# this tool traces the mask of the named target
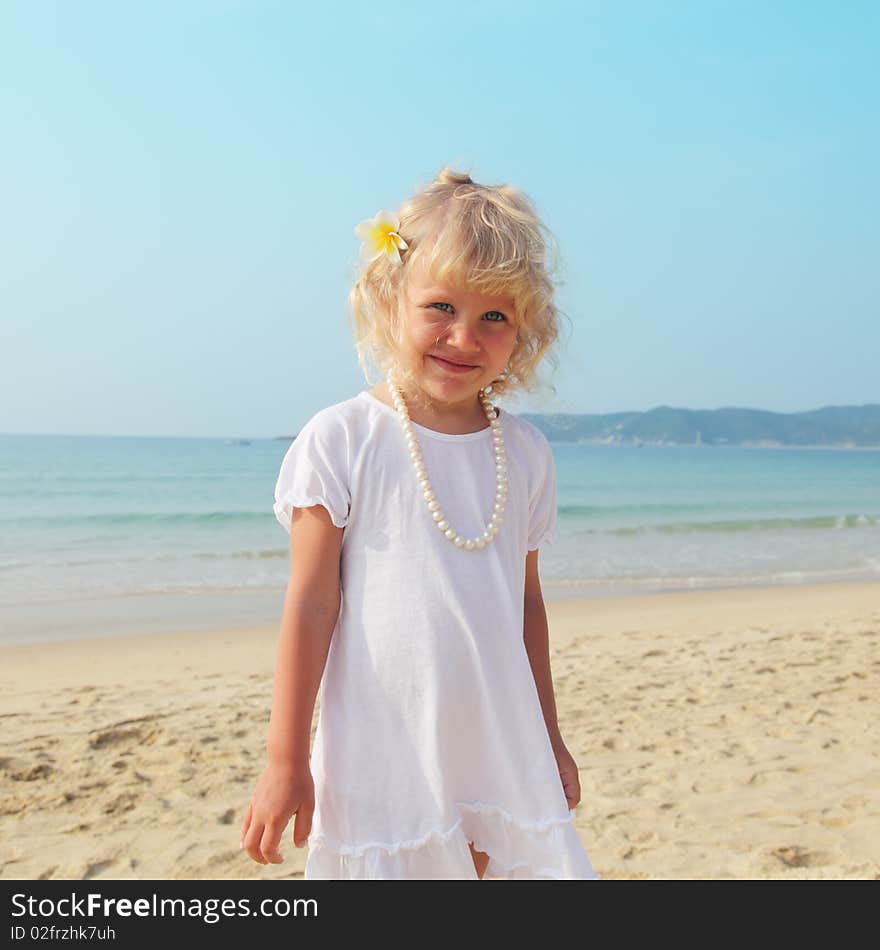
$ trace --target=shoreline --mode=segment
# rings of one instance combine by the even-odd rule
[[[12,630],[17,621],[27,633],[5,638],[0,633],[0,649],[96,640],[102,642],[144,636],[174,636],[223,631],[233,633],[279,626],[282,613],[285,588],[270,588],[185,592],[155,592],[120,595],[108,598],[16,605],[0,610],[4,626]],[[831,580],[813,580],[772,583],[713,585],[688,587],[676,586],[642,589],[632,587],[587,589],[566,583],[542,580],[545,604],[575,602],[629,601],[634,599],[705,594],[725,595],[743,591],[807,591],[814,587],[827,588],[835,586],[880,585],[880,579],[862,575]],[[51,629],[53,634],[32,639],[33,630]],[[97,626],[110,631],[97,634],[83,633]],[[224,622],[218,622],[217,615],[224,617]],[[202,609],[210,602],[210,610]]]
[[[830,600],[838,609],[851,595],[858,604],[874,595],[880,620],[880,581],[858,581],[683,590],[666,590],[641,593],[545,598],[552,649],[577,635],[577,625],[602,625],[605,630],[644,622],[649,617],[665,629],[680,622],[687,614],[725,607],[726,616],[735,616],[756,608],[768,611],[767,622],[780,615],[790,614],[794,603],[799,610],[810,604],[809,616]],[[182,628],[174,631],[146,632],[18,643],[0,644],[0,657],[4,661],[0,684],[4,683],[18,664],[40,659],[46,664],[43,674],[55,672],[63,677],[77,668],[75,661],[81,653],[95,658],[130,652],[149,660],[170,659],[181,654],[185,647],[204,647],[204,656],[223,669],[233,669],[224,659],[224,654],[231,658],[255,647],[265,648],[267,639],[276,640],[279,631],[284,594],[280,591],[272,594],[278,601],[278,623],[223,626],[212,625],[207,629]],[[136,677],[153,675],[151,668],[137,665],[130,672]],[[95,667],[95,675],[100,677],[100,667]]]

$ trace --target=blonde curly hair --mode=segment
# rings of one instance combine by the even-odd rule
[[[537,365],[547,356],[555,367],[558,362],[551,348],[558,338],[559,311],[554,302],[555,285],[550,276],[558,259],[557,241],[540,220],[529,198],[510,185],[488,186],[475,183],[468,174],[444,167],[433,181],[403,203],[397,213],[400,220],[399,233],[408,246],[400,252],[402,265],[383,254],[363,267],[349,295],[350,318],[360,365],[370,383],[372,363],[383,377],[390,373],[406,389],[418,389],[410,372],[397,358],[402,332],[403,300],[409,277],[418,264],[435,279],[489,295],[508,296],[514,299],[518,329],[516,342],[505,372],[490,384],[494,398],[520,391],[535,392],[542,386],[537,376]],[[546,233],[555,252],[554,267],[548,268],[546,260],[547,243],[542,232]]]

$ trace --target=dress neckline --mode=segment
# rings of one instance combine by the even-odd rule
[[[489,438],[493,430],[492,426],[487,424],[485,428],[469,433],[456,434],[440,432],[424,426],[413,421],[412,425],[416,431],[427,437],[443,441],[474,441]],[[370,402],[376,405],[399,421],[398,413],[393,407],[389,406],[368,390],[363,390],[359,395],[366,398]],[[495,406],[500,421],[502,412],[500,408]]]

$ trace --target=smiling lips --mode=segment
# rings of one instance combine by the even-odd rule
[[[477,367],[471,365],[454,362],[445,358],[430,354],[431,358],[435,360],[439,365],[453,372],[466,372]]]

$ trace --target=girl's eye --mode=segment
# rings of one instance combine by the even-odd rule
[[[503,322],[507,322],[507,318],[504,314],[499,311],[490,311],[486,313],[497,315],[501,317]],[[436,302],[430,306],[437,307],[452,307],[448,303],[442,302]],[[493,320],[491,322],[502,322]]]

